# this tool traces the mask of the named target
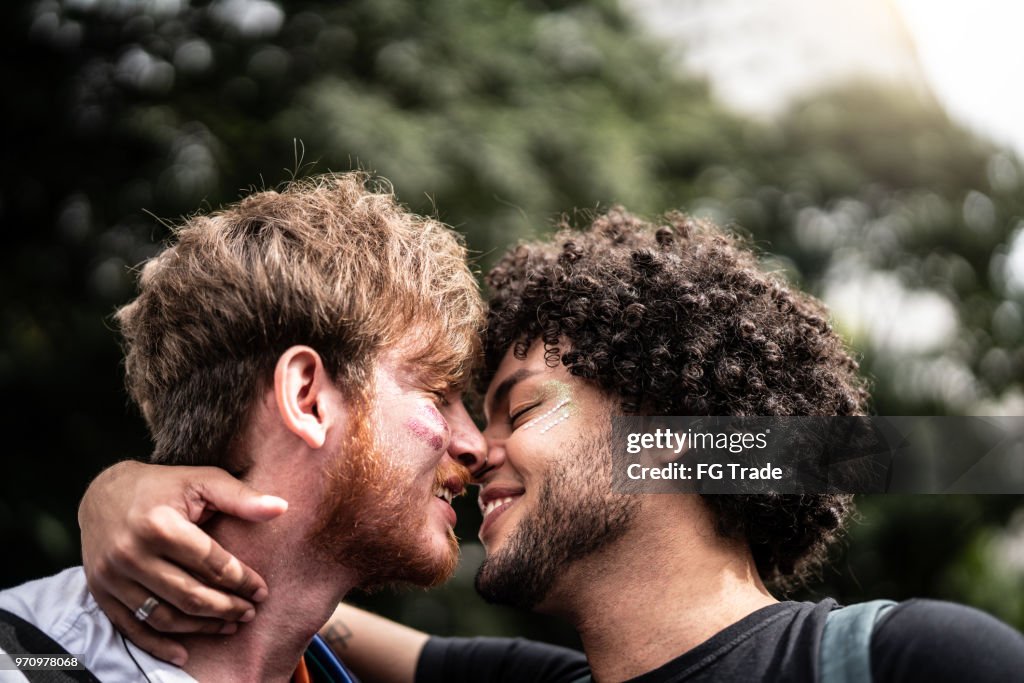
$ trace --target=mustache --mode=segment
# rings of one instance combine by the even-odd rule
[[[444,486],[448,488],[458,491],[460,495],[465,493],[467,487],[471,480],[471,475],[469,470],[464,466],[455,462],[447,462],[442,464],[435,470],[434,485],[436,487]]]

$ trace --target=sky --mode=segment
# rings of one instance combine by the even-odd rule
[[[916,45],[923,69],[936,95],[954,117],[989,137],[1012,146],[1024,156],[1024,34],[1024,1],[1013,0],[892,0],[903,16]]]
[[[723,102],[749,114],[771,116],[783,110],[790,99],[858,74],[913,86],[923,78],[952,116],[989,138],[1012,147],[1024,157],[1024,40],[1024,0],[759,0],[622,0],[646,28],[678,55],[687,69],[709,77],[714,92]]]

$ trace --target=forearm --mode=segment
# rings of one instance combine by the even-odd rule
[[[346,604],[340,604],[320,633],[346,665],[365,683],[410,683],[414,681],[419,656],[430,635]]]
[[[111,466],[99,473],[90,484],[80,504],[78,512],[78,521],[80,528],[84,528],[86,521],[88,525],[97,524],[107,516],[106,506],[103,505],[103,499],[106,492],[112,488],[118,488],[123,487],[122,481],[126,477],[131,477],[140,470],[144,470],[146,466],[136,461],[126,460]]]

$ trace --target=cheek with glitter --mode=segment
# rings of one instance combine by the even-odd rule
[[[416,418],[412,418],[406,422],[405,427],[418,439],[427,444],[435,451],[441,450],[444,446],[444,438],[437,430],[425,424]]]
[[[405,424],[406,428],[417,438],[430,446],[433,450],[438,451],[444,448],[449,436],[449,428],[447,423],[438,411],[432,406],[424,406],[415,417],[408,420]]]
[[[571,389],[564,383],[557,381],[552,381],[542,386],[542,392],[552,397],[553,405],[543,413],[522,426],[522,429],[536,429],[543,434],[570,418],[574,412],[574,406]]]

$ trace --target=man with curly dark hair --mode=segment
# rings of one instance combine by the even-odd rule
[[[829,324],[823,304],[760,267],[753,251],[713,224],[674,213],[653,225],[616,207],[581,232],[564,225],[550,240],[524,244],[508,252],[487,277],[491,292],[481,386],[486,388],[488,460],[476,475],[484,518],[479,533],[488,555],[477,575],[477,589],[487,600],[565,617],[578,629],[594,681],[829,681],[828,674],[851,675],[853,658],[873,680],[1006,680],[1024,667],[1024,639],[1009,627],[976,610],[937,601],[913,600],[891,607],[882,619],[838,636],[839,648],[822,646],[822,632],[837,604],[829,598],[818,603],[778,602],[764,586],[794,587],[819,568],[853,508],[850,495],[629,495],[613,491],[610,424],[614,414],[685,416],[865,415],[869,396],[855,360]],[[421,646],[416,681],[523,680],[579,680],[572,655],[515,642],[433,638]]]
[[[822,632],[837,603],[778,602],[765,585],[789,587],[804,581],[822,562],[853,508],[849,495],[629,495],[612,490],[610,421],[613,415],[845,416],[866,414],[868,394],[853,357],[829,325],[823,305],[762,269],[745,243],[710,223],[673,213],[654,225],[616,207],[581,231],[565,226],[549,240],[520,245],[507,253],[487,277],[491,293],[480,385],[485,391],[487,458],[475,474],[483,519],[479,534],[488,554],[475,583],[485,599],[565,617],[578,629],[587,655],[520,640],[432,638],[342,605],[322,631],[366,680],[423,681],[580,681],[592,676],[598,681],[813,681],[849,655],[875,680],[1007,680],[1024,668],[1024,639],[1006,625],[967,607],[924,600],[905,601],[854,634],[864,641],[839,650],[822,647]]]
[[[491,382],[510,349],[515,360],[525,360],[532,345],[541,343],[546,364],[564,366],[570,375],[588,380],[617,400],[624,414],[701,416],[864,415],[868,399],[865,380],[859,375],[857,363],[829,325],[823,305],[805,293],[791,290],[782,278],[762,271],[752,251],[711,223],[672,213],[657,227],[617,208],[597,218],[586,232],[565,226],[549,241],[524,244],[506,254],[486,279],[491,291],[482,386]],[[836,538],[851,508],[850,495],[708,495],[702,502],[711,509],[719,534],[748,543],[761,578],[788,587],[798,584],[823,561],[829,543]]]

